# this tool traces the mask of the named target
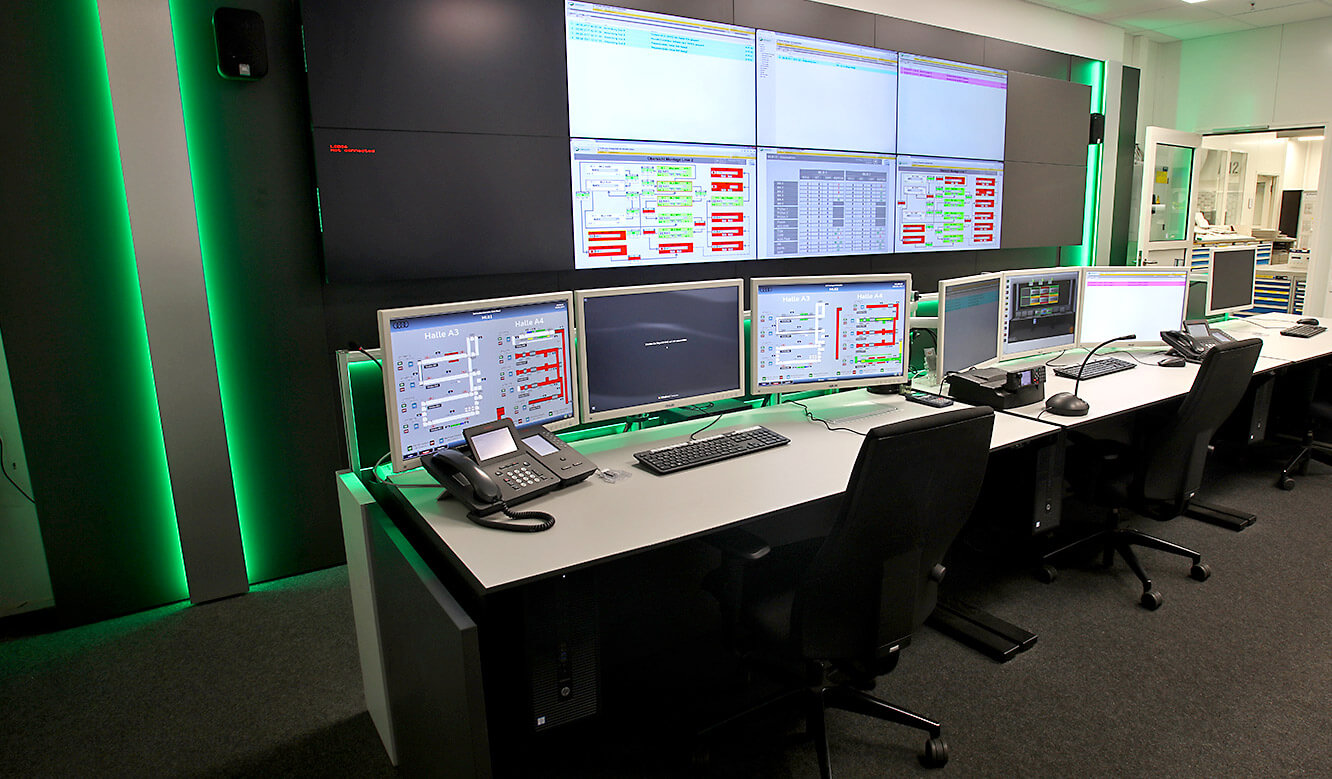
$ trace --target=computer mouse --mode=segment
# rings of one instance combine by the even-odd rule
[[[1046,409],[1054,414],[1062,416],[1082,416],[1087,414],[1089,409],[1088,403],[1070,392],[1058,392],[1046,399]]]
[[[1304,325],[1312,325],[1316,326],[1319,325],[1319,320],[1315,318],[1302,318],[1297,320],[1297,324]]]
[[[1186,365],[1186,361],[1181,357],[1168,357],[1161,360],[1156,364],[1163,367],[1182,367]]]

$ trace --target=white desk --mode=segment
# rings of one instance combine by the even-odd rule
[[[1301,317],[1289,314],[1270,313],[1248,318],[1239,318],[1220,323],[1214,326],[1240,338],[1258,337],[1263,341],[1262,355],[1289,363],[1300,363],[1326,356],[1332,352],[1332,329],[1310,338],[1301,338],[1280,335],[1280,329],[1293,325]],[[1332,318],[1320,318],[1320,324],[1327,326],[1332,323]]]
[[[1135,410],[1188,394],[1199,369],[1199,364],[1190,363],[1177,367],[1162,367],[1152,364],[1159,359],[1163,347],[1134,347],[1121,350],[1101,350],[1092,360],[1105,356],[1114,356],[1133,362],[1142,361],[1135,368],[1117,373],[1085,380],[1078,384],[1078,396],[1089,403],[1088,415],[1076,417],[1061,417],[1045,411],[1044,401],[1009,409],[1009,413],[1065,427],[1080,425],[1096,420]],[[1290,363],[1289,359],[1268,355],[1269,340],[1264,340],[1263,349],[1253,371],[1255,375],[1272,371]],[[1073,392],[1076,381],[1056,375],[1051,365],[1047,370],[1045,398],[1062,391]],[[1052,362],[1056,365],[1079,365],[1086,353],[1083,349],[1071,350]],[[1048,355],[1004,365],[1013,369],[1044,364],[1052,358]],[[1252,337],[1247,333],[1234,332],[1237,338]],[[1275,336],[1284,340],[1303,340],[1287,337]],[[1324,354],[1332,350],[1329,344]]]
[[[632,453],[684,440],[712,419],[677,423],[575,443],[576,447],[600,467],[629,474],[610,484],[595,475],[583,482],[521,505],[553,514],[558,522],[548,531],[530,534],[498,532],[469,522],[463,505],[452,499],[439,501],[440,487],[401,487],[402,492],[478,591],[491,592],[698,535],[816,501],[834,498],[844,491],[863,437],[852,432],[829,430],[820,423],[805,419],[803,410],[789,403],[725,415],[702,435],[760,424],[791,439],[787,445],[663,476],[639,468]],[[862,390],[802,400],[816,416],[863,433],[876,426],[950,410],[909,403],[897,395],[872,395]],[[1053,425],[996,413],[991,449],[1004,448],[1056,432]],[[410,485],[429,481],[420,471],[398,475],[397,480]]]

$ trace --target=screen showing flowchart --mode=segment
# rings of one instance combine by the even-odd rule
[[[571,350],[573,343],[569,306],[564,301],[450,312],[394,319],[389,324],[393,362],[384,368],[393,373],[393,403],[402,457],[411,458],[463,442],[463,429],[507,416],[518,426],[568,419],[575,414]]]
[[[1003,162],[915,157],[897,157],[896,236],[894,251],[907,252],[991,248],[998,248],[1001,224]]]
[[[748,147],[586,140],[571,141],[571,156],[574,186],[573,211],[577,268],[624,267],[634,263],[672,264],[756,258],[753,235],[755,212],[753,187],[756,165],[753,149]]]
[[[752,306],[757,387],[901,376],[906,367],[907,285],[904,280],[846,283],[759,284]]]

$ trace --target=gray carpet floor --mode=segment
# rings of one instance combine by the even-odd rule
[[[1137,607],[1138,583],[1123,565],[1064,568],[1055,584],[1039,584],[1018,566],[996,567],[962,593],[973,602],[1040,635],[1036,647],[1000,665],[930,629],[921,630],[894,672],[881,678],[875,694],[943,721],[952,757],[946,769],[927,773],[914,760],[924,739],[914,732],[835,711],[829,714],[833,762],[838,777],[926,774],[938,776],[1332,776],[1332,469],[1316,464],[1291,493],[1273,489],[1275,455],[1246,450],[1213,456],[1205,492],[1209,500],[1258,512],[1260,522],[1239,534],[1183,518],[1167,523],[1138,520],[1143,529],[1201,550],[1215,574],[1203,584],[1188,579],[1188,561],[1148,550],[1140,554],[1166,600],[1157,613]],[[0,642],[0,776],[374,776],[394,774],[364,707],[345,568],[334,568],[257,587],[246,596],[194,607],[177,605],[94,625]],[[818,776],[811,744],[783,734],[799,725],[745,729],[714,748],[710,764],[690,764],[687,746],[664,746],[589,764],[588,773],[608,775]]]

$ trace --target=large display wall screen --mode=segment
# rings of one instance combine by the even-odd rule
[[[715,21],[572,0],[560,4],[530,0],[387,0],[372,4],[343,0],[302,0],[325,266],[329,280],[380,280],[792,258],[1000,248],[1008,74],[1001,69],[762,28],[782,24],[759,9],[719,2]],[[916,172],[934,164],[941,188],[924,194]]]

